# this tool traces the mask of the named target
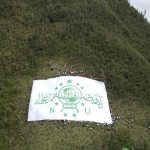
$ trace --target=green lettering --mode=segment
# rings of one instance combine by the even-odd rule
[[[52,107],[54,108],[50,108],[50,113],[54,113],[54,109],[56,108]]]
[[[35,104],[44,104],[45,102],[45,104],[49,102],[49,97],[47,93],[46,94],[40,93],[37,94],[37,99]]]

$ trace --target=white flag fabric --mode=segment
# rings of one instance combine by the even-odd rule
[[[47,120],[69,120],[86,121],[90,121],[102,123],[107,123],[111,125],[112,121],[109,108],[107,95],[106,91],[105,84],[102,82],[87,78],[83,77],[75,76],[63,76],[61,77],[52,78],[45,80],[34,80],[33,83],[29,106],[28,121]]]

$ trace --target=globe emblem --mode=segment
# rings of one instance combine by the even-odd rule
[[[69,104],[73,103],[77,104],[81,99],[82,95],[81,97],[81,92],[77,87],[70,85],[68,86],[63,87],[61,90],[60,89],[58,96],[59,94],[59,98],[62,103],[71,103]]]

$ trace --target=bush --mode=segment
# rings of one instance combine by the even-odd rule
[[[111,134],[108,140],[104,143],[109,150],[121,150],[123,146],[125,147],[132,148],[133,146],[133,140],[132,140],[130,135],[130,131],[125,128],[121,128],[123,129],[118,129],[120,130],[116,131],[116,133],[111,133]]]

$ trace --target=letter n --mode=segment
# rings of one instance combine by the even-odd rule
[[[85,112],[86,114],[90,114],[90,110],[89,108],[87,113],[87,108],[85,108]]]
[[[54,109],[56,108],[52,107],[54,108],[50,108],[50,113],[54,113]]]

